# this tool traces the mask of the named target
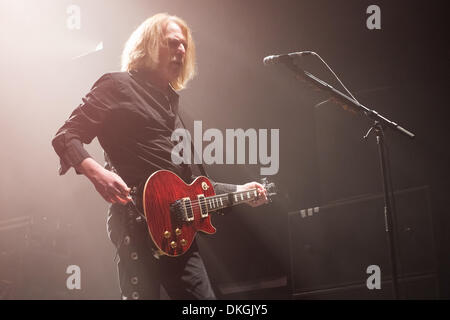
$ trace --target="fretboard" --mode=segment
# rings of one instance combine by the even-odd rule
[[[236,205],[249,202],[259,198],[257,189],[250,189],[250,190],[228,193],[230,194],[224,194],[207,197],[205,199],[206,204],[208,212],[212,212],[215,211]]]

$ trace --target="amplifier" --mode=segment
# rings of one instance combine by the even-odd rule
[[[289,283],[291,294],[298,298],[393,298],[388,244],[384,221],[384,205],[383,194],[362,196],[312,208],[306,208],[288,213],[289,231],[289,255],[290,261]],[[395,192],[396,218],[396,243],[400,298],[432,298],[438,296],[437,259],[434,242],[433,225],[431,216],[429,190],[428,185]],[[372,274],[367,268],[374,265],[380,268],[381,289],[368,289],[366,282]]]

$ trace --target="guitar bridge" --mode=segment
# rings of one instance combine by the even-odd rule
[[[171,204],[171,211],[175,216],[178,220],[186,222],[192,221],[194,220],[194,216],[191,201],[189,197],[186,197],[179,200],[178,200]]]

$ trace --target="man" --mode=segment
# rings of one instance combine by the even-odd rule
[[[57,133],[52,143],[61,160],[60,174],[65,174],[70,167],[74,167],[77,173],[85,175],[104,199],[111,204],[108,216],[108,233],[119,254],[118,268],[122,299],[159,299],[161,284],[172,299],[216,299],[195,241],[187,253],[178,257],[154,256],[155,251],[147,230],[146,224],[140,217],[139,210],[131,204],[130,187],[139,185],[157,170],[166,169],[174,172],[188,182],[193,179],[191,168],[185,164],[177,165],[171,161],[171,152],[174,144],[171,140],[172,131],[182,126],[178,113],[178,93],[174,90],[181,90],[195,74],[195,48],[189,28],[182,19],[166,14],[157,14],[147,20],[133,32],[126,44],[122,56],[122,72],[104,74],[94,85],[91,90]],[[253,182],[243,185],[213,183],[216,194],[257,188],[261,196],[251,206],[257,206],[267,202],[266,191],[260,183]],[[105,152],[107,163],[106,169],[92,159],[83,147],[83,143],[90,143],[96,136]]]

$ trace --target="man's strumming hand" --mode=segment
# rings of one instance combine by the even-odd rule
[[[130,190],[120,176],[115,173],[104,168],[94,160],[91,158],[86,158],[76,167],[77,171],[83,173],[94,185],[98,193],[108,202],[125,204],[132,200],[129,194]]]

